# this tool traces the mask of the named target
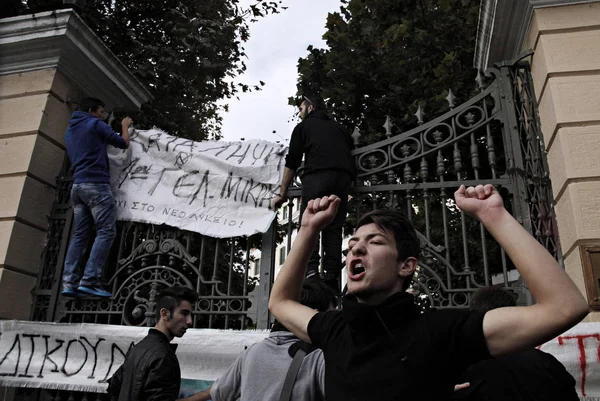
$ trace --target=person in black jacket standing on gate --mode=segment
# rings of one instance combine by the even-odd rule
[[[128,352],[123,364],[109,380],[108,392],[114,401],[173,401],[179,398],[181,375],[179,363],[175,353],[177,345],[170,342],[176,337],[182,337],[192,324],[192,305],[198,301],[198,294],[189,288],[176,286],[165,289],[159,294],[156,304],[156,314],[157,322],[154,328],[149,330],[148,335]]]
[[[304,155],[305,161],[302,177],[302,200],[300,216],[302,216],[309,200],[333,194],[338,196],[341,200],[337,214],[332,223],[322,231],[322,260],[325,273],[325,281],[330,287],[339,292],[340,288],[339,280],[341,268],[342,227],[346,216],[349,191],[356,174],[355,162],[351,153],[353,146],[352,138],[342,126],[330,118],[323,109],[323,103],[319,98],[305,97],[300,107],[299,115],[302,120],[295,128],[292,134],[281,187],[280,194],[273,199],[271,204],[273,209],[280,207],[285,201],[288,187],[291,183],[297,170],[301,164]],[[309,261],[306,277],[318,277],[320,259],[318,242]]]

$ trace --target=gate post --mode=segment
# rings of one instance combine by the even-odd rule
[[[505,65],[500,68],[500,79],[501,85],[499,85],[500,100],[503,117],[503,127],[502,131],[505,138],[507,157],[507,172],[511,179],[513,187],[513,214],[519,223],[523,225],[529,233],[532,233],[532,228],[530,212],[528,205],[528,195],[525,168],[524,162],[521,150],[520,136],[514,96],[516,96],[516,92],[513,87],[517,84],[513,78],[512,69],[518,67],[510,65]]]
[[[31,316],[32,320],[57,321],[57,311],[59,304],[59,294],[61,289],[63,268],[68,245],[72,230],[72,225],[74,213],[71,206],[70,195],[72,184],[72,176],[70,172],[70,164],[66,155],[61,172],[57,179],[56,197],[49,218],[49,226],[46,244],[41,257],[42,264],[38,276],[36,288],[33,292],[35,297]],[[47,305],[45,300],[49,300]]]
[[[267,232],[263,234],[262,239],[261,253],[260,274],[258,302],[257,309],[257,329],[269,329],[271,322],[271,315],[268,308],[268,304],[273,280],[274,280],[275,255],[276,247],[277,218],[276,216]]]
[[[531,235],[536,236],[535,229],[532,219],[536,217],[531,215],[529,187],[531,178],[528,174],[528,168],[526,164],[531,162],[526,159],[522,148],[524,139],[521,132],[523,119],[534,118],[535,122],[535,116],[524,116],[524,111],[522,107],[523,99],[519,98],[520,94],[517,70],[521,68],[529,68],[528,64],[520,61],[531,54],[526,52],[514,60],[499,64],[499,83],[498,90],[500,107],[502,111],[502,133],[504,138],[507,167],[506,172],[510,179],[512,188],[511,192],[513,196],[511,200],[512,214],[517,220]],[[535,301],[526,285],[521,277],[513,284],[513,289],[518,296],[518,305],[532,305]],[[531,135],[531,131],[524,134]]]

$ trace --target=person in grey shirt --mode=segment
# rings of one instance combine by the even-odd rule
[[[282,392],[283,384],[293,359],[290,351],[301,346],[308,353],[303,359],[296,377],[291,396],[291,401],[316,401],[325,399],[324,386],[325,363],[321,349],[307,348],[308,344],[302,342],[282,325],[276,322],[267,338],[248,347],[210,388],[180,401],[232,401],[236,400],[251,401],[278,401]],[[304,305],[319,311],[325,311],[335,309],[337,302],[335,294],[328,286],[319,280],[307,279],[303,284],[300,302]]]

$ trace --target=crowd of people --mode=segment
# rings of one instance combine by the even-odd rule
[[[346,260],[348,291],[338,306],[341,257],[341,231],[350,187],[356,174],[351,154],[352,142],[341,126],[329,118],[315,99],[305,98],[300,111],[301,122],[294,130],[279,195],[272,202],[273,209],[283,205],[289,185],[304,158],[302,215],[298,234],[272,289],[268,306],[277,320],[267,339],[247,349],[209,389],[189,397],[185,401],[216,400],[381,400],[577,400],[573,379],[556,359],[534,348],[574,326],[589,313],[586,300],[559,264],[505,209],[502,198],[492,185],[462,186],[453,194],[457,208],[478,219],[508,254],[537,303],[530,306],[516,306],[512,295],[500,289],[483,289],[473,295],[471,310],[440,310],[421,313],[409,288],[418,263],[420,244],[411,221],[397,211],[381,209],[363,215],[349,241]],[[73,201],[75,212],[75,232],[66,258],[63,296],[111,296],[101,287],[98,279],[114,234],[114,203],[110,194],[106,144],[127,148],[130,119],[123,119],[121,137],[102,122],[103,104],[93,99],[72,116],[66,136],[67,151],[75,170]],[[187,288],[168,288],[159,295],[156,305],[156,324],[145,339],[131,349],[121,367],[109,381],[108,392],[118,401],[149,400],[168,401],[178,399],[181,374],[172,340],[185,334],[192,324],[192,312],[199,295]],[[93,221],[98,233],[83,275],[76,267]],[[322,256],[324,273],[317,271]],[[318,252],[321,233],[323,253]]]

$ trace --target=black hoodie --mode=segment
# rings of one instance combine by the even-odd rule
[[[106,124],[91,114],[79,111],[75,111],[69,121],[68,127],[65,133],[65,144],[67,149],[67,153],[74,170],[74,184],[87,183],[110,183],[110,176],[108,159],[107,154],[107,144],[123,149],[127,148],[127,144],[124,139],[115,132]]]
[[[300,167],[303,155],[305,155],[305,165],[304,174],[309,174],[321,171],[338,171],[347,173],[354,179],[356,172],[355,162],[352,155],[353,143],[351,136],[344,130],[342,126],[330,118],[324,111],[316,110],[309,114],[306,119],[297,125],[292,134],[288,154],[286,158],[286,167],[296,171]]]

